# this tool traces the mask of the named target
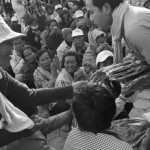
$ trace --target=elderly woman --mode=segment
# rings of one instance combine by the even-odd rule
[[[38,64],[38,68],[34,71],[33,77],[34,75],[34,80],[36,88],[51,88],[55,86],[55,82],[57,75],[57,70],[55,70],[54,66],[52,64],[52,60],[50,55],[48,51],[44,50],[39,50],[41,51],[38,51],[36,55],[36,59]],[[38,105],[39,115],[45,118],[47,118],[49,115],[49,105],[45,105],[47,106],[39,106]]]
[[[87,89],[84,91],[75,95],[74,100],[72,105],[73,111],[79,127],[78,128],[74,128],[69,134],[66,141],[64,148],[64,150],[77,150],[81,149],[92,150],[99,150],[103,149],[112,150],[132,150],[132,148],[129,144],[118,139],[115,135],[115,134],[107,130],[111,125],[111,123],[115,115],[116,111],[116,106],[114,100],[114,99],[110,93],[104,88],[96,89],[98,88],[90,88],[92,89]]]
[[[81,80],[84,79],[84,72],[79,68],[79,64],[78,55],[77,56],[76,52],[70,51],[65,54],[64,55],[62,61],[62,65],[61,63],[62,70],[59,74],[56,80],[55,87],[62,87],[66,86],[71,85],[77,80]],[[71,126],[72,125],[68,124],[62,127],[62,128],[57,130],[53,132],[53,137],[51,133],[50,137],[51,141],[49,142],[53,145],[52,146],[59,150],[62,150],[67,136],[68,135],[68,131],[70,131]],[[62,102],[56,103],[54,107],[53,108],[53,112],[56,114],[63,112],[69,109],[70,109],[70,104],[72,101],[72,99],[67,99],[67,100]],[[61,139],[61,144],[60,142]]]

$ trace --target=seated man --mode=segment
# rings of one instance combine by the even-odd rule
[[[111,95],[105,88],[98,88],[98,89],[93,87],[75,95],[74,100],[72,105],[73,111],[79,127],[78,128],[74,128],[69,134],[66,141],[64,148],[64,150],[80,150],[78,149],[85,150],[100,150],[104,149],[113,150],[132,150],[132,148],[129,144],[118,139],[115,135],[108,131],[107,130],[111,125],[111,123],[115,115],[116,111],[116,107],[114,98]]]

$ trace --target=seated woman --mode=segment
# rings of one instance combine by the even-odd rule
[[[36,55],[36,59],[38,64],[38,68],[35,70],[33,75],[34,77],[34,81],[36,88],[51,88],[55,86],[55,82],[57,75],[57,71],[53,66],[51,63],[52,63],[52,60],[50,55],[48,51],[44,50],[39,50],[41,51],[38,51]],[[38,106],[38,111],[40,112],[38,112],[40,116],[45,118],[49,117],[49,105],[45,105],[47,106]]]
[[[37,51],[35,48],[29,45],[27,45],[23,48],[22,57],[24,61],[22,66],[20,70],[20,72],[17,76],[16,74],[16,79],[20,81],[21,82],[25,83],[29,88],[35,88],[33,76],[33,73],[37,67],[38,66],[35,59],[35,55]]]
[[[87,89],[80,93],[78,93],[74,96],[74,100],[72,104],[72,108],[76,119],[78,124],[78,128],[74,128],[69,134],[68,136],[63,150],[80,150],[78,149],[85,150],[104,150],[102,149],[111,150],[132,150],[132,147],[127,143],[118,139],[115,135],[115,134],[109,131],[107,131],[111,124],[116,112],[116,108],[115,101],[111,94],[104,88],[98,88],[100,89],[95,88]]]

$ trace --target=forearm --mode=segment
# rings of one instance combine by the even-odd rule
[[[54,130],[59,128],[66,124],[71,122],[73,116],[72,115],[72,111],[70,110],[65,112],[64,112],[54,116],[50,117],[45,121],[47,122],[43,125],[43,129],[45,130],[43,130],[44,134],[47,134]]]
[[[71,86],[61,88],[37,89],[30,89],[25,85],[19,82],[14,79],[9,75],[5,72],[3,72],[4,78],[6,78],[2,81],[7,80],[6,82],[8,83],[7,96],[8,99],[14,104],[24,106],[26,107],[42,105],[54,102],[61,100],[69,99],[73,97],[73,87]]]

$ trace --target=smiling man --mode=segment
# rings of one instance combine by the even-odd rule
[[[105,30],[111,27],[111,31],[113,39],[114,47],[114,63],[118,63],[122,61],[123,57],[122,47],[121,42],[122,36],[130,50],[132,50],[137,56],[142,58],[145,59],[148,64],[150,64],[150,41],[149,43],[150,35],[150,10],[140,7],[130,6],[127,1],[121,0],[112,0],[108,1],[104,0],[87,0],[86,4],[87,8],[91,15],[90,14],[90,19],[94,21],[95,24],[99,26],[102,30]]]

